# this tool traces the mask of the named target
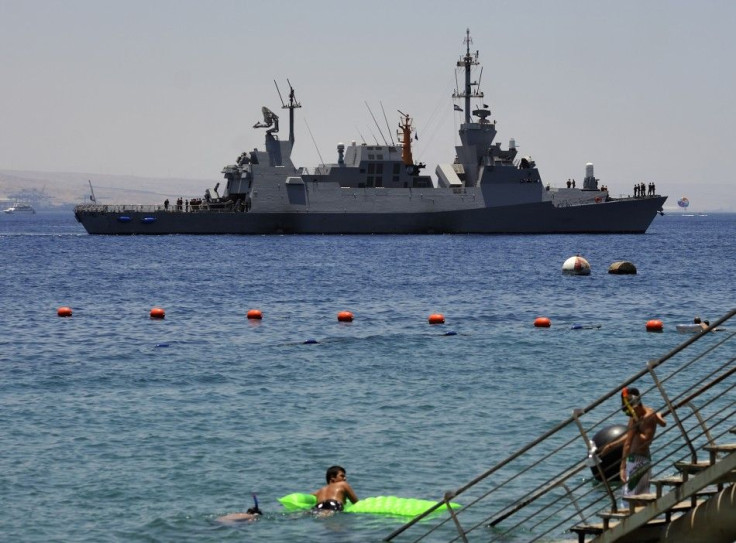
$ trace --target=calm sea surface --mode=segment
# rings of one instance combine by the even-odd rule
[[[326,520],[284,513],[276,498],[292,492],[311,492],[323,484],[326,467],[341,463],[359,497],[386,495],[432,499],[464,484],[626,378],[683,341],[674,326],[698,316],[714,320],[736,306],[736,215],[658,216],[647,234],[632,236],[476,236],[108,237],[87,235],[70,213],[0,218],[0,423],[2,446],[0,457],[0,533],[4,541],[282,541],[377,542],[403,523],[393,518],[342,514]],[[254,523],[234,527],[217,524],[217,516],[251,507],[254,492],[267,516]],[[591,263],[589,277],[562,276],[562,262],[578,252]],[[619,259],[634,262],[639,273],[633,276],[607,275],[608,266]],[[665,323],[664,334],[646,334],[645,322],[656,317]],[[345,309],[356,315],[353,324],[337,323],[336,313]],[[552,319],[551,329],[535,329],[532,322],[540,315]],[[245,313],[255,307],[263,312],[262,322],[247,321]],[[446,325],[429,326],[427,316],[444,313]],[[165,321],[148,318],[152,307],[165,308]],[[597,330],[571,330],[574,323],[601,325]],[[58,318],[59,306],[72,307],[73,318]]]

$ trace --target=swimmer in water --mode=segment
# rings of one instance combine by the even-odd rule
[[[253,497],[255,505],[247,510],[245,513],[233,513],[219,517],[215,520],[222,523],[231,524],[242,522],[252,522],[254,521],[263,514],[258,505],[258,501],[256,496],[254,493]]]
[[[345,469],[340,466],[331,466],[326,472],[326,480],[327,484],[312,494],[317,498],[317,503],[313,510],[319,512],[331,512],[343,510],[346,498],[355,503],[359,501],[357,496],[348,482]]]

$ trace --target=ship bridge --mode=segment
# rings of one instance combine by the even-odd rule
[[[304,174],[304,181],[325,182],[335,182],[344,188],[413,188],[432,187],[430,176],[419,175],[414,164],[406,165],[402,156],[402,148],[396,145],[357,145],[354,140],[350,145],[338,144],[337,149],[338,158],[336,163],[322,164],[311,173]]]

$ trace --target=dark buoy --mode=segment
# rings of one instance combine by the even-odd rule
[[[613,263],[609,266],[608,273],[611,274],[636,274],[637,270],[634,264],[628,261],[618,261]]]
[[[451,330],[446,332],[442,335],[447,336],[453,336],[457,335],[457,332]]]
[[[318,344],[318,342],[317,340],[313,338],[309,338],[302,343],[305,344]]]
[[[599,455],[604,473],[607,480],[612,481],[619,481],[621,459],[623,448],[623,440],[621,443],[607,451],[604,456]],[[618,424],[603,428],[592,437],[598,451],[602,450],[603,447],[619,438],[625,434],[627,430],[627,426]],[[601,477],[599,471],[596,467],[591,467],[591,472],[597,481],[601,481]]]

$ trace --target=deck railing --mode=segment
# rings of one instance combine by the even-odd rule
[[[113,205],[99,204],[82,204],[75,206],[75,212],[79,211],[83,212],[128,213],[151,213],[156,212],[179,213],[191,213],[206,212],[211,213],[216,212],[231,213],[235,211],[232,205],[222,206],[224,205],[210,204],[204,203],[192,205],[178,209],[176,205],[169,205],[167,209],[164,205],[144,205],[122,204]]]

